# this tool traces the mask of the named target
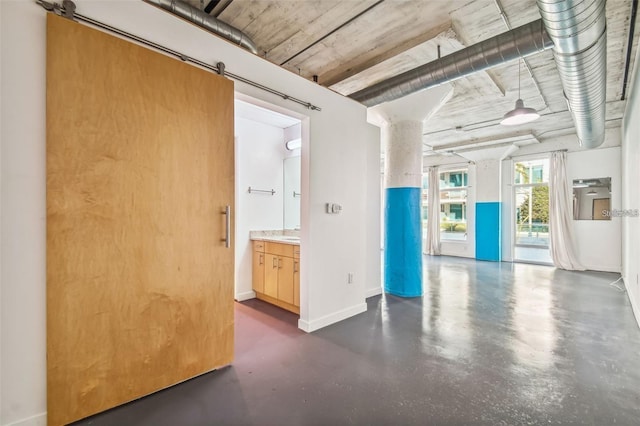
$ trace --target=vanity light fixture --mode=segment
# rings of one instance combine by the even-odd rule
[[[520,97],[520,61],[519,59],[518,68],[518,98],[515,104],[515,108],[505,114],[503,119],[499,124],[509,126],[527,123],[538,119],[540,116],[534,108],[525,107],[523,101]]]
[[[298,139],[294,139],[287,142],[285,144],[286,149],[292,151],[298,149],[300,149],[302,143],[301,138],[296,138]]]

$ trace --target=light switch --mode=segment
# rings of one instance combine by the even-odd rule
[[[341,212],[342,208],[342,206],[338,204],[334,203],[326,203],[326,213],[329,214],[337,214]]]

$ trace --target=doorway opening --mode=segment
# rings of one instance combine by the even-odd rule
[[[302,158],[305,117],[279,107],[236,93],[235,106],[235,274],[235,300],[269,315],[283,309],[296,315],[296,321],[300,314],[301,284],[300,275],[302,258],[301,219],[301,207],[305,194],[302,188],[303,174]],[[288,318],[287,315],[272,315],[273,317]]]

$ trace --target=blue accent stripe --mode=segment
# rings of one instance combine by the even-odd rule
[[[421,188],[386,188],[385,218],[384,285],[385,292],[402,297],[417,297],[423,295],[422,280],[422,243],[421,220]]]
[[[478,202],[475,209],[476,219],[476,259],[480,260],[495,261],[500,261],[501,242],[500,239],[500,220],[501,202]]]

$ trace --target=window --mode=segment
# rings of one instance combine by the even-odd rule
[[[515,162],[514,197],[516,231],[515,246],[538,248],[547,248],[549,244],[549,191],[548,187],[549,159],[538,159],[536,160]]]
[[[421,197],[422,215],[422,223],[423,229],[426,232],[428,221],[428,196],[429,180],[427,174],[423,174],[422,181],[422,193]]]
[[[467,237],[467,217],[466,212],[467,208],[466,204],[467,194],[468,177],[467,168],[462,169],[450,170],[440,173],[440,202],[441,206],[440,229],[440,234],[441,240],[453,240],[464,241]]]
[[[467,225],[466,206],[468,177],[467,168],[462,169],[450,170],[440,173],[439,177],[440,203],[440,236],[441,240],[453,240],[464,241],[467,237]],[[423,233],[426,235],[428,227],[428,194],[429,184],[428,175],[424,173],[422,183],[422,219]]]

